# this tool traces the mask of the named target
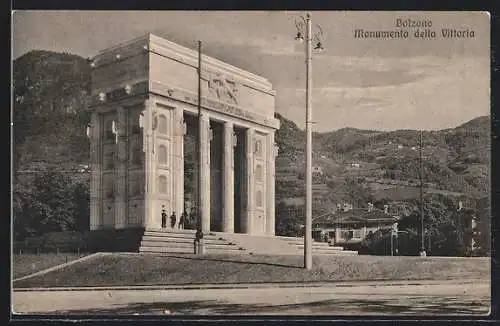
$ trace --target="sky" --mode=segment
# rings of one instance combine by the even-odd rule
[[[433,130],[449,128],[490,113],[490,18],[486,12],[376,12],[322,11],[312,12],[313,34],[322,29],[321,43],[325,46],[321,53],[313,52],[312,67],[312,103],[314,131],[325,132],[347,127],[376,130],[418,129]],[[305,12],[273,12],[257,11],[247,12],[165,11],[15,11],[13,15],[12,33],[13,59],[32,50],[47,50],[71,53],[90,58],[103,49],[150,32],[196,50],[198,40],[202,40],[204,53],[238,67],[267,78],[276,90],[276,111],[303,127],[305,118],[305,87],[306,83],[305,46],[294,39],[297,32],[295,21]],[[354,37],[355,28],[369,31],[406,29],[409,34],[408,39],[371,39]],[[437,37],[424,39],[414,37],[415,27],[402,28],[397,26],[398,17],[403,21],[430,21]],[[449,39],[441,37],[441,28],[474,31],[474,37]]]

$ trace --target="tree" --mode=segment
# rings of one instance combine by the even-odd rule
[[[451,220],[447,220],[441,222],[438,226],[438,230],[432,238],[432,247],[429,251],[434,255],[439,256],[464,256],[467,251],[467,247],[464,240],[464,230],[460,227],[456,221]]]
[[[90,218],[89,220],[90,212],[90,196],[89,187],[87,183],[76,183],[73,188],[74,219],[74,229],[80,231],[89,230],[90,224]]]
[[[276,225],[275,231],[277,235],[286,236],[299,236],[302,232],[301,228],[301,224],[304,224],[299,219],[304,216],[303,209],[298,207],[292,206],[287,206],[283,203],[280,202],[276,208],[276,217],[275,221]]]
[[[379,229],[373,233],[369,234],[361,243],[359,250],[358,250],[360,254],[383,255],[391,255],[391,230],[387,230]]]
[[[425,247],[427,254],[445,256],[463,256],[467,254],[468,248],[466,241],[467,236],[467,232],[466,222],[469,218],[465,212],[457,212],[455,203],[449,197],[443,196],[428,196],[424,202],[424,213]],[[415,205],[416,209],[409,215],[402,218],[398,223],[398,229],[407,233],[404,240],[410,247],[421,248],[421,218],[419,205]],[[415,251],[404,247],[400,249],[401,254],[408,254]]]
[[[14,182],[13,185],[12,200],[13,198],[13,215],[12,220],[13,224],[14,238],[16,240],[22,239],[26,237],[36,233],[30,226],[30,215],[31,206],[30,204],[34,202],[34,195],[35,191],[32,184],[25,182]]]
[[[85,208],[89,202],[85,200],[88,190],[84,184],[75,187],[70,177],[65,173],[53,170],[42,170],[37,172],[35,176],[14,184],[14,227],[15,235],[21,238],[26,236],[39,235],[49,232],[52,232],[75,229],[77,218],[82,224],[81,220],[88,219],[88,212]]]
[[[345,179],[343,187],[345,194],[349,201],[356,207],[362,207],[368,203],[373,202],[374,200],[373,196],[368,188],[364,187],[363,183],[365,179],[357,178],[357,179],[349,177]]]
[[[484,256],[489,256],[491,251],[491,223],[489,197],[483,197],[477,200],[476,209],[476,226],[473,232],[473,238],[476,249],[474,254]]]

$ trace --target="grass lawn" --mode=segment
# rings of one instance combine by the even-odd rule
[[[314,257],[312,270],[308,271],[302,268],[303,256],[250,256],[208,255],[201,257],[190,255],[169,255],[123,254],[116,253],[91,259],[45,274],[13,283],[15,287],[37,287],[94,286],[176,284],[278,282],[377,280],[413,280],[424,279],[428,280],[461,279],[490,279],[490,258],[462,258],[354,256],[336,257],[318,256]]]
[[[48,268],[71,261],[80,258],[84,256],[84,254],[68,253],[41,253],[39,254],[13,254],[12,261],[13,279],[25,276]]]

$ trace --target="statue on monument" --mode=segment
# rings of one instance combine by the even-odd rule
[[[235,82],[220,74],[210,75],[208,82],[209,91],[214,92],[218,99],[227,101],[229,100],[237,104],[238,102],[238,89]]]
[[[151,128],[152,129],[148,130],[148,110],[147,108],[141,112],[139,116],[139,127],[145,131],[147,132],[143,132],[143,151],[146,152],[149,144],[149,138],[150,136],[152,142],[150,151],[153,153],[155,152],[154,140],[154,137],[151,137],[151,136],[152,131],[153,132],[157,129],[158,125],[158,118],[156,112],[153,112],[152,115]]]

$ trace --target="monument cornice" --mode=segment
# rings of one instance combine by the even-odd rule
[[[145,80],[127,86],[128,88],[123,87],[117,88],[107,92],[102,92],[92,96],[88,109],[94,109],[100,106],[115,106],[124,100],[128,99],[149,93],[156,94],[174,100],[179,101],[196,106],[198,102],[197,95],[193,92],[176,87],[173,87],[157,82]],[[275,129],[279,129],[279,120],[273,117],[271,118],[265,117],[255,113],[250,112],[238,106],[227,103],[206,97],[202,97],[202,107],[207,110],[211,110],[220,113],[236,118],[255,123]]]
[[[183,46],[177,44],[152,34],[146,35],[128,42],[120,44],[102,51],[94,57],[94,66],[97,67],[112,63],[118,60],[122,61],[147,51],[182,63],[197,68],[198,64],[198,52]],[[275,96],[277,92],[272,89],[271,83],[265,78],[236,67],[214,58],[202,54],[202,58],[203,68],[206,72],[219,73],[229,76],[234,79],[240,84],[247,87],[252,88],[270,95]]]
[[[271,83],[265,78],[236,67],[209,56],[202,54],[202,70],[204,70],[216,72],[228,75],[236,79],[240,84],[254,88],[258,90],[273,95],[277,94],[272,88]],[[152,34],[149,34],[149,50],[160,55],[176,60],[196,68],[198,67],[198,52],[167,40]]]
[[[230,116],[234,118],[237,118],[255,123],[275,129],[279,129],[279,120],[273,117],[271,119],[255,113],[250,112],[238,106],[202,96],[201,101],[201,105],[205,110],[210,110]],[[172,87],[158,82],[151,81],[149,90],[151,93],[196,106],[198,102],[197,94],[187,90],[176,87]]]

